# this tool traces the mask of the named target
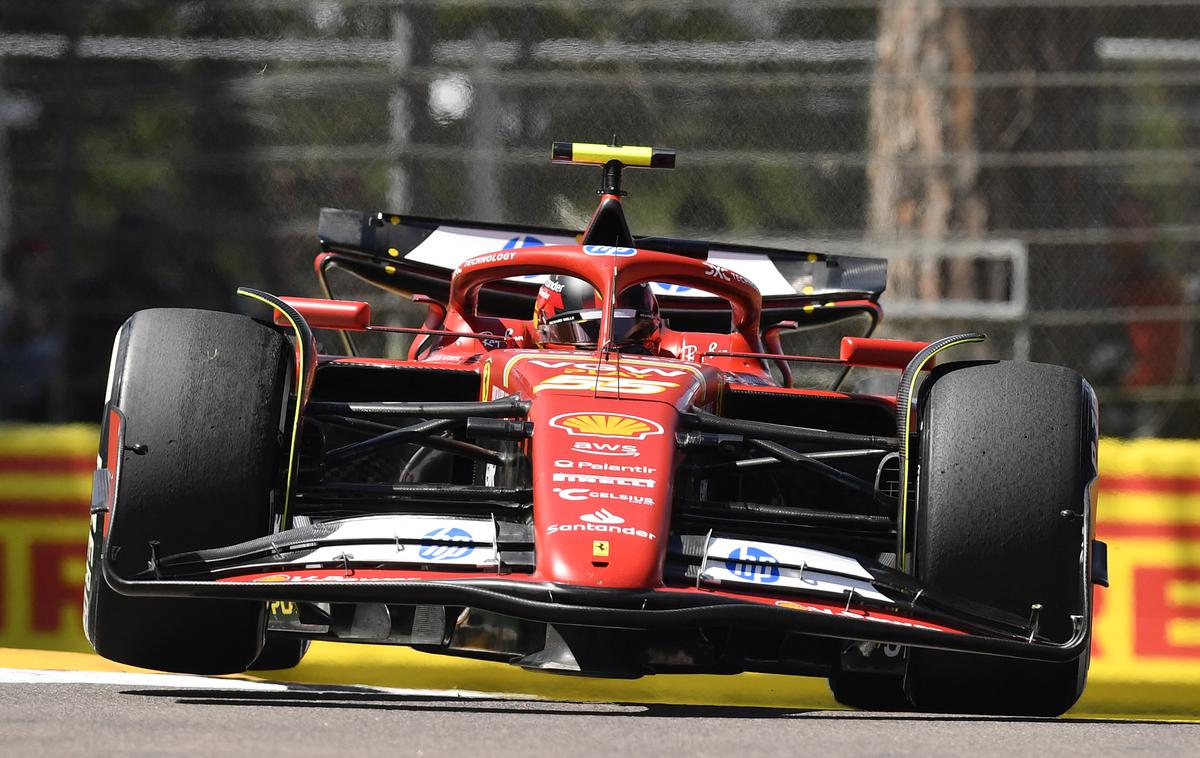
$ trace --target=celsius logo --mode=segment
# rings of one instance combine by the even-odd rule
[[[419,551],[419,556],[424,560],[443,561],[454,560],[468,556],[475,548],[470,545],[457,545],[436,544],[422,546]],[[435,529],[425,535],[422,539],[456,542],[472,542],[472,534],[460,528],[447,527]]]
[[[777,581],[780,575],[777,559],[769,553],[756,547],[748,546],[744,548],[738,548],[731,552],[725,562],[725,566],[731,573],[744,580],[762,583],[772,583]]]
[[[611,414],[567,413],[553,417],[549,422],[552,427],[565,430],[571,436],[578,436],[642,440],[648,437],[663,434],[663,427],[655,421],[624,414]]]
[[[545,243],[536,237],[529,235],[521,235],[507,240],[502,249],[505,250],[544,246]]]
[[[612,513],[607,509],[602,508],[590,514],[585,514],[580,516],[581,521],[598,524],[623,524],[625,519]]]
[[[634,248],[613,246],[597,245],[583,245],[583,252],[588,255],[595,256],[605,256],[628,257],[636,255],[636,251]]]
[[[648,496],[632,495],[625,493],[598,492],[583,488],[556,488],[552,489],[561,499],[569,501],[582,501],[590,499],[596,499],[617,501],[639,505],[656,506],[653,498]]]
[[[639,452],[636,446],[628,444],[576,441],[571,448],[578,452],[587,453],[595,455],[629,457],[636,456]]]

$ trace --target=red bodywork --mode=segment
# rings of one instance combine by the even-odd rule
[[[1077,660],[1090,632],[1084,623],[1063,643],[1040,637],[1037,622],[929,588],[893,559],[906,553],[914,387],[940,350],[981,335],[959,335],[928,344],[845,336],[836,355],[784,355],[782,337],[860,316],[878,323],[886,260],[630,235],[621,208],[618,159],[607,163],[601,205],[584,233],[323,209],[315,268],[328,298],[282,298],[245,287],[238,292],[272,308],[297,350],[284,418],[287,461],[269,535],[234,544],[157,557],[136,577],[119,576],[106,552],[101,568],[110,587],[125,595],[281,601],[300,610],[272,612],[268,630],[305,638],[411,645],[449,654],[490,657],[533,669],[621,677],[679,670],[724,673],[746,670],[823,673],[839,670],[843,653],[874,656],[871,666],[896,674],[887,645],[928,647],[1058,661]],[[546,274],[586,280],[602,306],[595,348],[568,350],[539,346],[533,294]],[[373,325],[368,303],[333,299],[326,274],[340,269],[427,308],[420,328]],[[642,344],[616,344],[613,325],[618,295],[641,284],[659,296],[648,311],[668,320]],[[111,541],[106,514],[117,508],[125,424],[114,408],[102,454],[101,538]],[[900,370],[900,390],[884,396],[839,390],[852,367]],[[405,359],[359,356],[352,333],[391,332],[413,336]],[[797,364],[829,371],[819,390],[792,386]],[[318,355],[318,346],[340,336],[343,355]]]
[[[537,566],[530,579],[579,586],[630,589],[662,587],[678,451],[675,438],[679,413],[696,408],[717,413],[727,386],[776,393],[848,398],[848,393],[781,388],[772,377],[758,328],[762,299],[756,286],[743,275],[710,263],[661,252],[637,249],[616,255],[593,255],[580,246],[549,246],[492,252],[466,260],[454,271],[443,329],[449,332],[496,335],[494,339],[446,334],[433,351],[418,362],[343,359],[391,366],[448,364],[479,370],[481,402],[515,395],[530,401],[532,479]],[[537,350],[531,321],[482,315],[475,311],[481,287],[505,278],[548,273],[564,274],[588,280],[600,294],[606,310],[599,344],[606,344],[608,316],[617,293],[642,282],[661,281],[704,289],[729,302],[733,328],[728,334],[664,331],[659,356],[633,355],[612,351]],[[845,364],[902,369],[926,343],[846,337],[840,358],[825,361]],[[286,298],[314,327],[356,330],[370,328],[361,318],[365,304]],[[894,408],[894,397],[869,399]],[[393,577],[412,576],[414,572],[389,572]]]

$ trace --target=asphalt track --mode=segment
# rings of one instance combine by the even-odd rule
[[[7,671],[0,678],[0,742],[6,755],[207,755],[252,754],[265,756],[394,754],[423,756],[705,755],[795,755],[812,752],[828,755],[1059,755],[1200,754],[1200,724],[1141,721],[987,719],[758,708],[582,703],[513,699],[470,693],[389,690],[318,685],[294,685],[137,674],[106,674],[107,683],[78,684],[71,675],[58,675],[49,683],[32,683],[43,671],[26,678]]]
[[[105,671],[55,671],[0,668],[0,753],[7,756],[116,755],[238,755],[279,756],[387,754],[425,756],[626,756],[913,755],[1200,755],[1200,724],[1146,719],[1014,719],[866,713],[816,709],[620,703],[584,703],[462,691],[408,690]]]

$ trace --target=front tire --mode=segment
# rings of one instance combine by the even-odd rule
[[[1090,567],[1081,564],[1084,518],[1092,520],[1090,490],[1095,475],[1096,405],[1090,386],[1080,375],[1063,367],[1019,362],[948,364],[930,377],[923,407],[914,557],[916,574],[931,586],[1029,618],[1033,604],[1040,604],[1040,631],[1055,640],[1067,640],[1074,632],[1070,616],[1087,607],[1086,626],[1090,629]],[[1073,706],[1083,692],[1090,654],[1066,663],[1041,662],[913,648],[910,653],[904,686],[917,710],[1041,716],[1058,716]]]
[[[103,549],[108,551],[116,573],[128,578],[145,570],[151,558],[150,541],[156,541],[159,556],[232,544],[268,535],[272,525],[272,490],[276,488],[289,344],[277,330],[241,315],[196,310],[158,309],[137,312],[120,330],[114,348],[109,402],[123,412],[125,449],[116,451],[121,458],[120,477],[106,536],[99,532],[100,519],[93,519],[84,615],[86,637],[100,655],[129,665],[176,672],[218,674],[245,671],[261,652],[265,627],[264,602],[120,596],[105,582],[100,564]],[[102,440],[113,434],[107,413]]]

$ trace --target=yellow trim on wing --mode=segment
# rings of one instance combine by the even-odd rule
[[[909,571],[907,535],[908,485],[908,470],[910,466],[910,453],[909,449],[914,401],[915,386],[924,366],[938,354],[949,348],[964,344],[984,341],[984,336],[971,336],[950,342],[931,352],[913,371],[908,390],[909,409],[906,418],[906,428],[900,433],[900,458],[903,463],[900,472],[900,498],[899,509],[900,555],[896,557],[903,571]]]
[[[491,369],[492,361],[489,359],[485,361],[481,370],[480,395],[480,401],[487,401],[489,393],[491,374]]]
[[[288,458],[288,467],[286,479],[282,517],[282,524],[286,526],[290,500],[295,461],[296,444],[298,435],[302,396],[304,391],[304,378],[302,374],[305,361],[303,339],[301,332],[292,317],[267,299],[238,287],[237,294],[262,302],[283,315],[291,326],[296,336],[296,359],[297,373],[295,385],[296,400]]]

